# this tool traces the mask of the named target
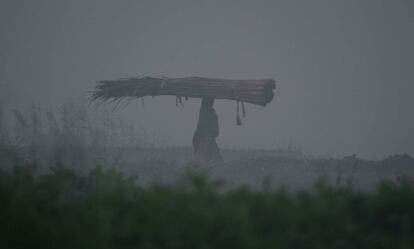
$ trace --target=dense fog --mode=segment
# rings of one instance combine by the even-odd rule
[[[306,154],[340,157],[353,154],[370,159],[380,159],[395,153],[414,153],[414,119],[412,113],[413,99],[414,29],[413,4],[409,1],[155,1],[16,1],[2,0],[0,10],[0,86],[5,115],[12,115],[13,108],[28,113],[34,106],[44,112],[59,109],[62,105],[88,97],[97,80],[134,76],[160,76],[173,77],[198,76],[241,79],[272,78],[276,80],[275,99],[266,107],[246,106],[247,116],[242,126],[236,126],[236,103],[231,101],[217,101],[216,108],[219,117],[220,133],[218,144],[223,148],[235,148],[276,149],[291,146],[302,148]],[[171,97],[145,98],[145,107],[138,101],[120,107],[112,114],[151,136],[151,141],[160,146],[191,146],[191,138],[195,129],[200,101],[194,98],[184,102],[184,108],[174,106],[175,99]],[[107,103],[107,109],[112,111],[113,105]]]

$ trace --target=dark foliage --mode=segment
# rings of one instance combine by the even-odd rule
[[[414,248],[414,184],[402,179],[399,183],[384,183],[374,192],[367,193],[355,192],[349,188],[332,188],[320,182],[313,190],[292,194],[282,190],[274,191],[264,185],[263,190],[254,192],[242,188],[226,192],[219,191],[220,185],[198,175],[189,175],[185,182],[174,187],[155,185],[150,188],[140,188],[135,183],[138,179],[126,177],[115,171],[98,168],[81,177],[61,167],[54,167],[51,174],[40,176],[34,176],[34,166],[15,167],[12,171],[0,171],[0,248],[198,248],[379,248]]]

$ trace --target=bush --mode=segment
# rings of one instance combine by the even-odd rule
[[[181,248],[414,248],[414,185],[406,180],[396,183],[383,183],[375,193],[356,192],[349,188],[332,188],[320,182],[313,190],[293,194],[282,190],[273,191],[268,188],[254,192],[244,188],[225,192],[220,190],[220,183],[208,181],[205,177],[198,175],[189,175],[186,182],[173,187],[154,185],[148,189],[136,186],[136,178],[126,177],[115,171],[96,168],[84,176],[80,176],[62,167],[54,167],[51,174],[40,176],[34,176],[34,167],[21,166],[9,171],[0,171],[0,229],[2,248]]]

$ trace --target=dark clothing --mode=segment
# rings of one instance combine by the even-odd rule
[[[207,135],[215,138],[218,137],[219,132],[218,127],[218,119],[217,115],[215,111],[212,107],[202,107],[200,110],[199,119],[195,133],[195,134],[200,135]]]
[[[208,98],[203,98],[202,103],[200,110],[199,120],[197,126],[196,130],[193,137],[193,143],[194,153],[197,160],[203,162],[208,162],[214,160],[221,160],[221,156],[215,139],[219,134],[218,122],[218,118],[216,113],[213,107],[214,99]]]

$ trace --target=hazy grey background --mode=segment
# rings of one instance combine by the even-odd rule
[[[414,119],[412,109],[414,105],[414,2],[409,0],[393,1],[291,1],[138,1],[75,0],[69,1],[0,0],[0,94],[11,108],[29,108],[33,103],[43,108],[54,108],[91,90],[96,80],[139,75],[162,76],[199,76],[233,78],[274,78],[278,84],[275,100],[265,108],[247,105],[247,118],[241,128],[235,125],[236,105],[229,101],[219,101],[216,106],[219,117],[221,132],[218,143],[224,148],[276,148],[289,145],[303,146],[305,152],[320,155],[342,156],[354,153],[366,158],[376,158],[395,153],[414,153]],[[118,111],[118,115],[151,132],[158,134],[160,145],[190,145],[198,114],[199,103],[195,100],[187,101],[184,108],[176,107],[173,97],[160,97],[155,99],[147,98],[145,111],[137,101]]]

